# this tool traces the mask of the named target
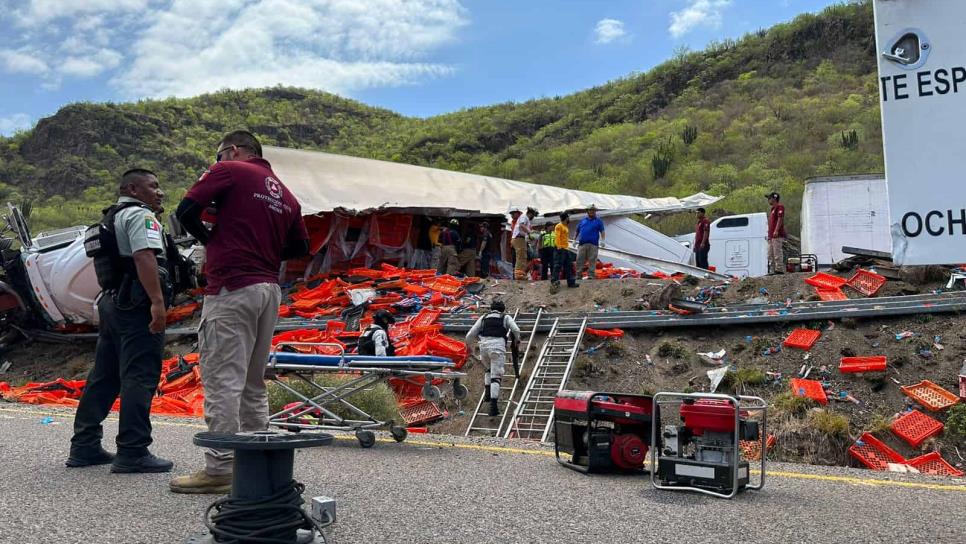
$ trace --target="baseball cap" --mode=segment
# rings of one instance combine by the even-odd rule
[[[766,195],[766,199],[771,199],[780,200],[780,196],[777,192],[773,192]]]

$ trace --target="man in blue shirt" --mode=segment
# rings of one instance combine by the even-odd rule
[[[605,247],[605,227],[601,219],[597,217],[597,208],[592,204],[587,210],[587,216],[578,223],[576,237],[579,245],[576,265],[579,278],[585,262],[588,267],[588,279],[596,279],[596,265],[599,247]]]

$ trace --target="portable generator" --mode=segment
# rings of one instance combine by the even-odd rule
[[[653,406],[651,397],[639,395],[564,390],[557,393],[554,405],[555,453],[558,462],[564,466],[583,473],[636,472],[645,470],[645,460],[650,444]],[[570,455],[569,461],[561,457],[561,453]]]
[[[657,415],[651,422],[651,442],[656,444],[659,439],[663,445],[651,458],[651,478],[653,486],[659,489],[691,490],[730,499],[743,489],[761,489],[764,483],[766,448],[765,444],[767,405],[762,398],[713,394],[659,393],[652,398]],[[761,460],[760,477],[757,484],[751,484],[749,463],[741,459],[740,446],[741,441],[760,441]],[[670,405],[677,405],[680,418],[679,424],[661,426],[659,408],[663,404],[667,413],[674,413]],[[749,418],[754,412],[761,412],[761,422]]]

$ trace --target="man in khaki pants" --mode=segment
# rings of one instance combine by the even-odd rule
[[[210,431],[227,433],[266,430],[268,422],[268,405],[264,376],[281,297],[278,278],[282,261],[304,255],[308,250],[308,238],[298,201],[281,182],[263,158],[260,143],[249,132],[238,131],[226,134],[217,147],[216,161],[186,194],[176,213],[184,228],[205,245],[207,285],[199,332],[200,365],[205,395],[205,419]],[[233,455],[230,450],[205,449],[205,470],[171,480],[170,489],[178,493],[226,493],[230,491]],[[201,222],[201,212],[212,205],[217,209],[215,226],[210,230]]]

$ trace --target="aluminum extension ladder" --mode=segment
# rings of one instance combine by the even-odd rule
[[[500,419],[496,427],[492,425],[490,416],[487,415],[489,403],[484,401],[486,391],[481,392],[481,394],[464,436],[479,436],[500,437],[510,414],[516,407],[515,397],[522,377],[515,374],[512,362],[512,355],[508,352],[505,364],[504,382],[501,386],[500,398],[498,404],[500,411]],[[521,329],[521,338],[526,334],[527,342],[520,359],[520,369],[521,375],[525,374],[527,361],[543,313],[543,309],[538,309],[532,328],[528,331]],[[519,308],[513,315],[515,321],[519,313]],[[512,379],[512,384],[506,383]]]
[[[550,332],[542,348],[533,371],[512,419],[503,436],[507,438],[522,438],[547,442],[552,426],[554,411],[554,401],[557,393],[564,388],[570,376],[573,365],[580,348],[587,324],[587,319],[583,318],[578,330],[566,330],[561,327],[559,319],[555,319]]]

